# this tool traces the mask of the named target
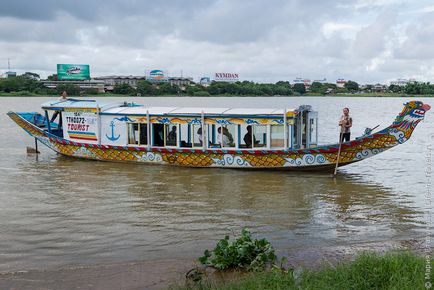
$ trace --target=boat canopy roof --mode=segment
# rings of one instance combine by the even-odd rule
[[[44,109],[53,110],[62,110],[65,108],[99,108],[103,107],[108,104],[110,103],[106,102],[103,102],[95,100],[87,100],[73,99],[70,98],[66,99],[62,99],[50,101],[43,103],[41,107]]]
[[[268,108],[215,108],[211,107],[207,108],[195,107],[148,107],[143,106],[139,107],[119,107],[111,108],[102,112],[102,114],[110,114],[133,115],[145,115],[148,113],[151,115],[196,115],[201,115],[202,112],[206,115],[273,115],[280,116],[284,114],[284,109]],[[292,109],[287,109],[287,113],[295,111]]]
[[[99,108],[101,113],[102,114],[125,115],[145,115],[148,113],[151,115],[201,115],[202,111],[206,115],[220,115],[224,116],[239,115],[248,115],[275,116],[277,117],[283,115],[285,109],[281,108],[232,108],[224,107],[220,108],[206,107],[148,107],[134,103],[120,102],[102,102],[98,100],[87,100],[68,99],[62,100],[50,101],[42,104],[42,108],[48,110],[55,110],[91,108]],[[285,112],[293,114],[296,110],[287,108]]]

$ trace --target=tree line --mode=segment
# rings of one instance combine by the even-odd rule
[[[113,93],[125,95],[136,95],[147,96],[170,95],[205,96],[221,95],[236,96],[289,96],[309,94],[321,95],[347,93],[356,93],[360,92],[360,86],[357,82],[351,81],[347,81],[343,87],[339,87],[335,84],[327,83],[313,82],[308,88],[302,83],[291,84],[287,81],[281,81],[274,83],[257,83],[249,81],[236,82],[232,83],[224,82],[213,82],[207,86],[197,84],[193,84],[180,87],[180,86],[168,83],[153,83],[146,81],[139,81],[136,87],[126,84],[118,84],[114,86]],[[18,95],[26,95],[30,94],[45,95],[59,94],[65,90],[70,95],[81,95],[98,94],[97,89],[91,89],[83,90],[79,86],[72,84],[60,84],[54,89],[45,87],[43,83],[37,80],[34,74],[28,73],[19,76],[0,79],[0,93],[15,93]],[[410,95],[434,95],[434,84],[418,82],[415,82],[400,86],[393,84],[387,87],[387,92]],[[373,91],[373,86],[367,85],[363,90],[368,93]]]

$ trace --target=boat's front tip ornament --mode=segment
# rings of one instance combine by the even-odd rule
[[[416,127],[418,123],[424,119],[426,112],[430,110],[431,106],[420,101],[410,101],[405,103],[402,112],[398,115],[393,123],[389,128],[389,134],[395,137],[397,141],[401,144],[407,141],[410,137],[413,131]]]

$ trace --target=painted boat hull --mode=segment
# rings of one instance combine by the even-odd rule
[[[331,171],[335,168],[338,157],[339,144],[319,146],[315,148],[292,150],[233,150],[211,149],[206,150],[189,148],[183,149],[152,148],[133,146],[116,146],[100,145],[70,141],[51,134],[22,117],[20,113],[8,112],[9,117],[38,141],[60,154],[73,157],[104,161],[129,162],[138,162],[152,164],[161,164],[194,167],[240,168],[251,169],[317,171]],[[418,101],[413,101],[406,104],[403,110],[392,125],[378,132],[342,144],[339,160],[339,166],[343,166],[369,158],[407,141],[417,125],[424,118],[425,112],[431,107]]]

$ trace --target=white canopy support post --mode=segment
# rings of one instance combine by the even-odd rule
[[[286,117],[287,111],[285,107],[283,116],[284,132],[284,148],[287,149],[288,149],[288,136],[287,123],[287,119]]]
[[[98,132],[98,145],[101,145],[101,132],[102,130],[101,125],[102,127],[101,122],[101,117],[100,110],[101,110],[98,104],[97,107],[97,116]]]
[[[204,112],[202,109],[201,114],[201,120],[202,136],[202,145],[204,151],[206,149],[207,139],[207,133],[205,123],[205,119]]]
[[[151,146],[151,142],[152,140],[150,132],[151,132],[150,127],[151,126],[149,110],[146,111],[147,128],[147,147],[149,150]]]

